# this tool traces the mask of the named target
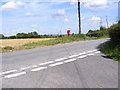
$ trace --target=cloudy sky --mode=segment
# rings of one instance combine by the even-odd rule
[[[71,33],[78,33],[78,25],[77,6],[77,1],[75,0],[60,0],[62,1],[54,0],[10,0],[2,0],[0,6],[0,26],[1,28],[0,33],[1,33],[8,36],[11,35],[15,35],[16,33],[23,32],[27,33],[28,32],[36,31],[40,34],[59,34],[57,33],[65,34],[66,32],[66,30],[70,29],[71,31]],[[82,33],[86,33],[87,31],[91,29],[96,30],[94,29],[99,29],[100,23],[100,18],[102,18],[102,25],[106,27],[106,15],[109,23],[109,26],[117,22],[118,14],[118,3],[116,3],[120,0],[81,0],[81,9],[82,29]]]

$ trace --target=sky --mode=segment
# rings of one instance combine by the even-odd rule
[[[35,31],[42,35],[45,34],[66,34],[67,29],[68,30],[71,30],[71,33],[78,33],[78,19],[77,4],[77,0],[63,0],[59,1],[57,0],[3,0],[1,1],[0,2],[0,34],[4,34],[6,36],[16,35],[18,33],[26,33]],[[107,27],[106,22],[106,17],[108,20],[109,26],[110,26],[115,23],[117,23],[118,17],[118,1],[120,0],[80,0],[81,4],[81,14],[82,32],[83,34],[87,33],[90,29],[95,30],[99,29],[100,27],[100,20],[102,20],[102,26]]]

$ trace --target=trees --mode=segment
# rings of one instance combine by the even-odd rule
[[[4,39],[4,35],[2,34],[0,34],[0,39]]]
[[[104,27],[100,27],[100,30],[89,30],[87,34],[87,36],[92,37],[98,37],[107,36],[108,34],[108,29]]]
[[[112,25],[109,29],[109,33],[111,40],[112,41],[118,43],[120,43],[120,23]]]
[[[16,34],[16,37],[19,38],[39,38],[41,36],[39,35],[38,34],[38,33],[34,31],[35,32],[25,33],[20,33]]]

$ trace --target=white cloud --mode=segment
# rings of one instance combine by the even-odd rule
[[[31,27],[37,27],[39,25],[31,25]]]
[[[84,7],[91,9],[95,9],[93,10],[98,9],[102,9],[107,8],[109,3],[111,3],[107,0],[80,0],[81,4],[84,4]],[[71,5],[73,5],[77,2],[79,1],[77,0],[71,0]]]
[[[103,9],[108,7],[108,2],[109,4],[108,0],[80,0],[85,4],[83,5],[87,8],[96,10],[97,9]]]
[[[32,13],[30,12],[28,12],[24,15],[28,16],[32,16]]]
[[[66,13],[64,9],[61,9],[53,11],[54,13],[52,15],[53,18],[59,20],[63,20],[64,22],[68,22],[69,20],[67,17]]]
[[[70,19],[66,18],[65,17],[64,22],[68,22],[69,20]]]
[[[100,17],[96,17],[94,16],[90,19],[87,20],[96,21],[100,21]]]
[[[10,1],[0,7],[2,9],[15,9],[19,7],[20,6],[22,6],[26,4],[20,1],[14,2],[16,1]]]

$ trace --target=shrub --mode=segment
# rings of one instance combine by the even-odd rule
[[[9,50],[13,50],[14,48],[10,46],[7,46],[2,49]]]
[[[112,41],[116,43],[120,43],[120,23],[116,24],[115,24],[109,28],[109,33],[111,40]]]

